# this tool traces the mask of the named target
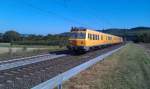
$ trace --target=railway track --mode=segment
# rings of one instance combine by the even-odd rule
[[[67,70],[72,68],[80,64],[90,60],[91,59],[96,57],[107,52],[117,48],[121,46],[122,45],[117,45],[106,48],[99,50],[94,51],[81,55],[75,56],[73,55],[69,55],[58,58],[55,58],[55,60],[46,60],[38,62],[25,65],[12,68],[0,71],[0,89],[29,89],[51,78],[59,74],[60,73],[67,71]]]
[[[26,65],[35,63],[43,61],[49,60],[60,57],[65,56],[67,55],[61,54],[62,55],[48,54],[42,54],[44,55],[40,55],[29,57],[15,59],[4,61],[0,61],[0,71],[3,70],[9,69],[17,67]]]

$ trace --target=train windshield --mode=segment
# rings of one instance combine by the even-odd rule
[[[71,38],[74,39],[85,39],[86,38],[86,34],[84,33],[71,33]]]

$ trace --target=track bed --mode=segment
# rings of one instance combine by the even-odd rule
[[[29,89],[35,86],[36,85],[41,83],[51,78],[76,66],[89,60],[107,52],[117,48],[121,46],[122,45],[116,45],[106,48],[90,52],[87,53],[82,55],[70,55],[58,58],[51,60],[44,61],[32,64],[27,65],[14,68],[6,70],[0,71],[0,89]]]

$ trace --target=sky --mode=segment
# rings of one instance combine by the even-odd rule
[[[80,27],[84,27],[98,30],[96,29],[118,28],[130,28],[140,26],[150,26],[150,0],[0,0],[0,32],[4,33],[5,31],[10,30],[15,30],[21,33],[28,34],[55,34],[59,33],[68,32],[72,26]]]

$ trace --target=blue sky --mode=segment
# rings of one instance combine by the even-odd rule
[[[150,26],[150,0],[0,0],[0,32],[4,32],[12,29],[18,31],[18,32],[27,34],[29,33],[42,34],[46,34],[50,33],[53,34],[65,32],[69,31],[72,26],[85,27],[95,29],[117,28],[129,28],[139,26]]]

